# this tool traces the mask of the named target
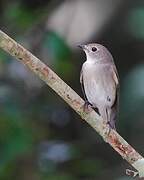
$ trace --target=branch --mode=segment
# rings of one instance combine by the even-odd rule
[[[110,130],[108,134],[109,126],[105,124],[104,124],[102,119],[101,118],[95,111],[90,108],[88,112],[85,112],[83,107],[84,103],[83,99],[73,90],[59,77],[47,66],[31,53],[7,35],[1,31],[0,32],[0,48],[1,48],[8,53],[13,56],[20,61],[25,65],[28,66],[31,71],[32,71],[57,93],[60,97],[66,101],[66,103],[70,105],[81,117],[83,119],[101,135],[105,141],[111,145],[115,151],[117,151],[122,157],[124,159],[130,164],[137,170],[137,173],[133,173],[134,175],[138,174],[140,178],[141,177],[144,177],[144,158],[134,149],[114,130]],[[129,170],[128,172],[135,172],[130,170]]]

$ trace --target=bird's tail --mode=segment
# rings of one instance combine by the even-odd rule
[[[116,126],[115,125],[117,117],[117,109],[115,107],[115,106],[111,108],[100,108],[99,110],[101,117],[102,115],[103,120],[107,122],[109,124],[110,128],[115,129],[116,131]]]
[[[117,111],[116,106],[115,106],[111,108],[110,110],[110,114],[109,118],[110,116],[109,120],[109,124],[111,128],[116,130],[116,125],[115,127],[117,116]]]

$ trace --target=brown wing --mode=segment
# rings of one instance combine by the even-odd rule
[[[112,70],[113,78],[115,82],[116,86],[119,86],[119,79],[117,71],[115,66],[112,66]]]
[[[85,101],[87,101],[87,99],[84,88],[83,77],[83,73],[81,69],[80,76],[80,82],[82,91],[84,98]]]
[[[116,88],[116,92],[115,99],[114,103],[111,108],[111,113],[110,122],[111,128],[112,126],[115,130],[115,123],[117,119],[119,107],[119,79],[117,71],[115,66],[112,66],[112,74],[115,84]]]

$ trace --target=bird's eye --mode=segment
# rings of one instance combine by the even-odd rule
[[[97,51],[97,48],[96,47],[92,47],[92,51],[95,52]]]

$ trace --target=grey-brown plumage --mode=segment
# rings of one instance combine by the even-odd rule
[[[119,83],[118,76],[115,64],[114,63],[113,58],[109,51],[103,46],[99,44],[94,43],[92,44],[84,45],[80,45],[81,48],[85,51],[86,55],[86,62],[83,64],[80,77],[80,80],[82,87],[83,92],[85,97],[85,101],[92,105],[92,107],[97,109],[99,114],[102,116],[103,120],[107,122],[113,130],[114,128],[115,130],[115,123],[117,116],[119,93],[118,94]]]

